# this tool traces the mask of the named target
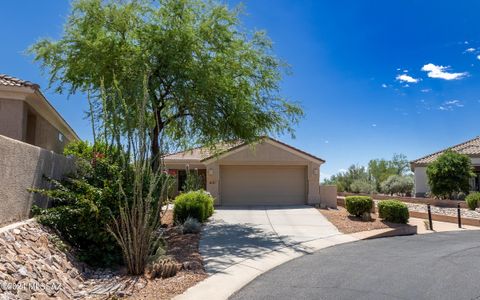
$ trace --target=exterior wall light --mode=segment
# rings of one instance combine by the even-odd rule
[[[316,167],[314,170],[314,175],[318,175],[319,173],[319,171]]]
[[[209,168],[208,173],[211,177],[213,174],[213,169],[211,168]]]

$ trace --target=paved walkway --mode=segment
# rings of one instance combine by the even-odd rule
[[[200,251],[203,256],[206,270],[211,276],[175,299],[225,299],[256,277],[264,272],[290,260],[326,247],[357,240],[356,238],[343,234],[314,208],[307,206],[271,207],[242,207],[218,208],[212,219],[204,229],[200,243]]]

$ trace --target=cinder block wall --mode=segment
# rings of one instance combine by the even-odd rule
[[[59,179],[65,174],[74,170],[74,164],[73,160],[48,150],[0,135],[0,226],[10,223],[26,219],[29,217],[32,204],[36,204],[45,208],[48,204],[44,197],[30,193],[27,189],[35,187],[43,188],[48,186],[48,182],[44,180],[43,174],[52,178]]]

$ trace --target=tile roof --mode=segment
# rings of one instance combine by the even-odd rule
[[[242,142],[234,142],[232,143],[218,144],[215,149],[211,149],[207,147],[199,147],[184,151],[177,152],[164,156],[164,159],[171,160],[196,160],[201,161],[214,156],[216,154],[228,151],[240,145],[245,144]]]
[[[164,159],[169,160],[193,160],[204,161],[214,157],[217,154],[228,152],[243,146],[247,144],[247,143],[240,141],[235,142],[222,144],[218,144],[215,149],[211,149],[203,147],[200,147],[185,151],[175,153],[164,156]],[[320,161],[325,162],[325,160],[310,154],[299,149],[291,146],[275,139],[268,137],[263,138],[268,139],[280,144],[293,150],[301,153],[312,158]]]
[[[426,156],[418,159],[411,162],[412,165],[425,165],[430,163],[437,159],[437,158],[447,150],[450,149],[458,153],[467,155],[472,157],[476,157],[480,156],[480,136],[477,137],[457,145],[447,148]]]
[[[5,86],[24,87],[31,87],[35,89],[39,89],[39,85],[37,84],[14,77],[4,74],[0,74],[0,86]]]

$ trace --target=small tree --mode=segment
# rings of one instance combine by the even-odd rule
[[[381,183],[381,192],[391,195],[397,194],[404,195],[410,195],[413,189],[414,185],[414,179],[410,176],[391,175],[388,179]]]
[[[454,195],[460,192],[468,194],[470,187],[469,182],[470,178],[474,177],[475,175],[472,170],[471,162],[469,157],[455,152],[451,150],[448,150],[438,157],[437,160],[430,164],[427,168],[428,183],[430,187],[432,194],[440,198],[453,198]]]

